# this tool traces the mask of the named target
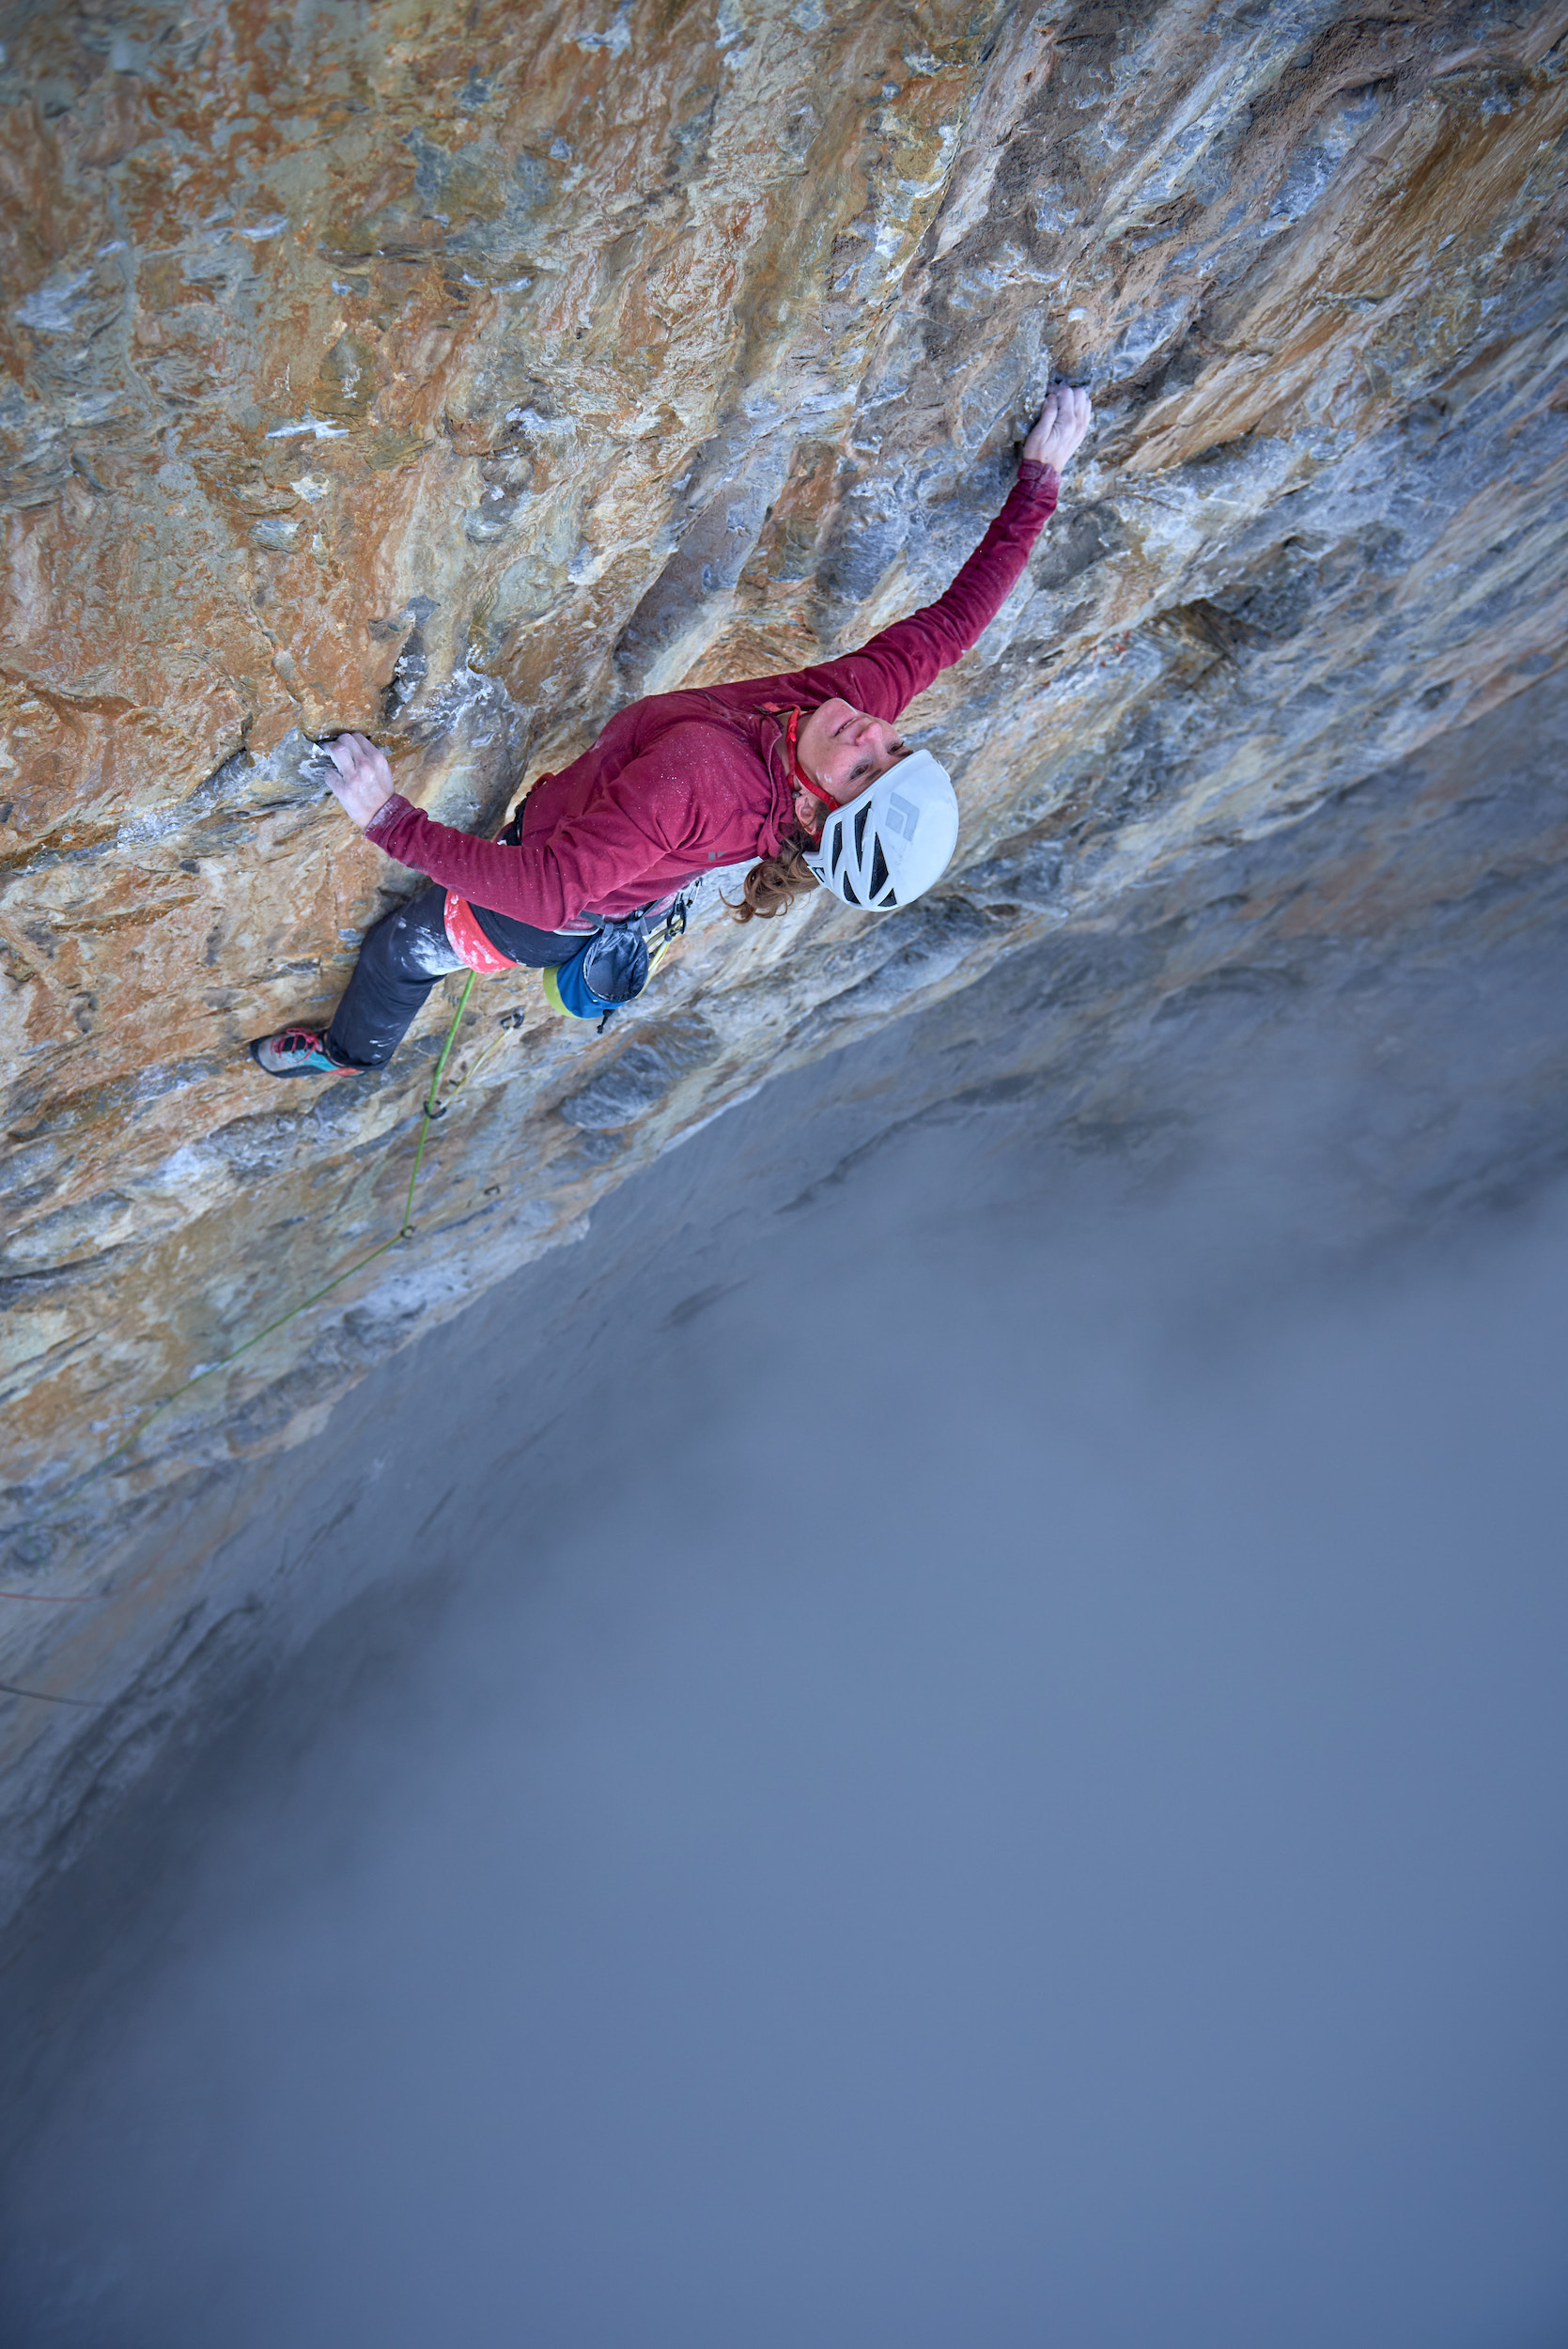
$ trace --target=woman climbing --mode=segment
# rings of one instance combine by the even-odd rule
[[[908,751],[896,730],[899,712],[975,643],[1017,581],[1056,501],[1059,477],[1091,426],[1088,394],[1064,384],[1051,392],[1025,443],[1018,479],[997,519],[944,596],[845,657],[793,673],[643,698],[617,713],[581,758],[537,783],[498,841],[487,841],[434,822],[395,792],[386,756],[363,735],[349,732],[325,746],[334,769],[330,785],[349,817],[377,846],[435,884],[370,929],[347,991],[325,1033],[296,1024],[250,1046],[259,1067],[277,1077],[377,1068],[386,1065],[439,977],[465,966],[487,973],[520,964],[550,970],[561,1006],[591,1017],[630,998],[647,973],[646,935],[705,871],[754,856],[735,917],[742,922],[784,912],[796,896],[821,884],[852,906],[877,910],[908,903],[936,882],[955,847],[959,813],[950,776],[928,751]]]

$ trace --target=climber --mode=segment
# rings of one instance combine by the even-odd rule
[[[959,813],[950,776],[928,751],[909,749],[897,731],[898,713],[975,643],[1017,581],[1057,498],[1059,478],[1092,424],[1088,394],[1063,383],[1050,392],[1024,446],[1018,478],[998,517],[943,597],[841,658],[789,674],[649,696],[624,708],[571,766],[540,779],[495,842],[435,823],[396,792],[383,752],[353,731],[326,743],[332,790],[369,840],[434,884],[369,930],[349,988],[325,1032],[296,1024],[250,1045],[258,1066],[274,1077],[374,1069],[386,1065],[439,977],[461,968],[490,973],[521,964],[547,970],[560,1007],[595,1015],[635,994],[647,972],[645,936],[704,871],[754,856],[732,913],[742,923],[784,912],[796,897],[821,884],[850,905],[873,910],[906,904],[937,881],[955,846]]]

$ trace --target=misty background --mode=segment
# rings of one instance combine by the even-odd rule
[[[1063,941],[724,1116],[596,1209],[588,1239],[503,1285],[364,1381],[317,1443],[245,1470],[248,1522],[226,1570],[279,1608],[320,1577],[358,1591],[241,1704],[218,1705],[33,1914],[7,1968],[5,2339],[93,2349],[545,2342],[557,2349],[902,2344],[1546,2349],[1568,2332],[1568,2058],[1562,1413],[1568,1204],[1562,1186],[1561,881],[1539,855],[1562,800],[1554,705],[1506,713],[1508,741],[1551,752],[1455,799],[1430,761],[1300,829],[1301,864],[1333,918],[1263,917],[1242,856],[1152,894],[1133,928]],[[1349,879],[1404,836],[1407,896],[1353,923]]]

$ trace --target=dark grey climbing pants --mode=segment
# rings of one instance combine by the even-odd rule
[[[433,884],[407,904],[388,914],[366,934],[353,975],[327,1033],[328,1047],[341,1059],[360,1068],[385,1066],[440,978],[465,967],[446,937],[444,923],[445,890]],[[557,964],[582,943],[580,937],[564,937],[560,932],[530,931],[520,923],[508,921],[505,951],[518,962],[533,968]]]

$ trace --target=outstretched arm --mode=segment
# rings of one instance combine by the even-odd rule
[[[1017,583],[1041,530],[1055,509],[1059,478],[1091,428],[1092,412],[1088,393],[1063,384],[1051,392],[1025,443],[1019,476],[1001,511],[941,598],[879,633],[857,651],[810,668],[717,691],[719,697],[750,706],[797,705],[808,708],[839,697],[867,714],[891,722],[948,666],[972,647]]]
[[[683,847],[694,822],[690,785],[682,770],[678,742],[664,744],[626,768],[576,815],[543,837],[505,846],[439,824],[396,793],[385,754],[363,735],[349,733],[325,745],[336,773],[328,780],[348,815],[382,851],[466,898],[544,929],[558,929],[614,892],[634,887],[643,876]]]
[[[862,651],[883,661],[907,703],[976,644],[1017,582],[1041,528],[1055,511],[1061,477],[1089,429],[1093,415],[1087,392],[1064,384],[1050,392],[1024,444],[1018,481],[1002,512],[944,595],[935,604],[885,630]]]

